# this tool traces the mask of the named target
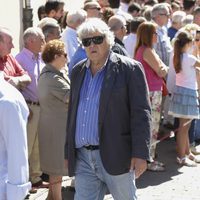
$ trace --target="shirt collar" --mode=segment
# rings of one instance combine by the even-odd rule
[[[40,54],[35,55],[35,54],[28,49],[27,48],[23,48],[23,50],[28,56],[34,60],[38,60],[40,55]]]
[[[7,62],[8,56],[7,54],[6,56],[2,57],[0,57],[0,61],[4,63]]]
[[[107,63],[108,59],[110,55],[110,52],[109,55],[107,57],[105,62],[102,66],[98,71],[100,71],[104,69]],[[88,70],[90,66],[90,62],[91,63],[89,59],[87,59],[85,67],[86,67]]]

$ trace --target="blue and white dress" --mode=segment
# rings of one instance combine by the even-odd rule
[[[194,66],[197,60],[198,59],[194,56],[188,53],[183,53],[182,58],[182,70],[178,73],[176,75],[176,83],[170,104],[169,111],[169,115],[171,115],[178,118],[193,119],[199,119],[199,107],[197,87],[197,82],[195,66]]]

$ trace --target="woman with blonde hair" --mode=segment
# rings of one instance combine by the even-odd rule
[[[43,69],[40,75],[38,87],[39,93],[40,110],[39,129],[38,127],[39,135],[39,144],[40,156],[41,170],[45,173],[49,175],[49,180],[50,184],[49,189],[48,200],[62,200],[61,190],[62,176],[67,174],[67,170],[65,165],[64,156],[64,149],[66,134],[66,127],[69,95],[70,83],[67,75],[62,72],[65,65],[67,61],[67,55],[65,50],[65,46],[63,42],[59,40],[52,40],[46,44],[42,53],[42,58],[46,65]]]
[[[161,60],[153,48],[153,44],[157,43],[157,38],[156,25],[151,22],[143,22],[139,27],[137,31],[137,39],[135,51],[135,59],[143,64],[144,70],[146,77],[148,86],[150,91],[149,96],[151,102],[152,112],[152,131],[150,145],[150,155],[151,159],[148,165],[148,170],[155,171],[164,171],[165,169],[163,163],[154,160],[155,158],[156,143],[159,126],[160,120],[161,107],[162,95],[162,91],[163,79],[161,79],[167,75],[168,68]]]

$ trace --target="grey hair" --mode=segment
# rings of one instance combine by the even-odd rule
[[[98,18],[89,18],[82,24],[80,26],[77,31],[79,39],[82,40],[83,38],[87,38],[90,34],[98,32],[104,35],[105,35],[105,39],[108,44],[109,44],[110,48],[114,45],[114,34],[111,32],[109,27],[108,26],[105,22]]]
[[[114,32],[120,29],[121,27],[126,25],[126,21],[123,16],[119,15],[115,15],[111,17],[110,17],[108,21],[108,25],[110,28],[110,30]]]
[[[29,39],[29,38],[34,37],[42,36],[40,37],[44,38],[44,35],[42,31],[39,27],[31,27],[27,28],[24,32],[23,37],[24,44],[26,44]]]
[[[40,21],[38,25],[39,28],[43,29],[44,26],[51,24],[53,26],[59,26],[58,22],[56,22],[58,21],[53,18],[47,17],[46,17],[41,20]]]
[[[10,30],[4,27],[0,27],[0,41],[4,41],[4,36],[6,35],[12,38],[12,34]]]
[[[153,19],[158,16],[161,12],[161,11],[165,11],[169,13],[169,9],[167,5],[164,3],[160,3],[155,5],[154,4],[151,15],[152,16],[152,20]]]
[[[74,11],[70,11],[68,12],[66,21],[68,25],[70,25],[78,22],[79,21],[83,22],[83,20],[84,22],[87,16],[87,12],[85,10],[81,9],[78,10]]]
[[[190,14],[189,14],[185,16],[183,20],[183,26],[185,26],[185,25],[193,23],[194,16]]]

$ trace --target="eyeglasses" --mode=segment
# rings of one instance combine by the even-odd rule
[[[102,9],[99,7],[90,7],[87,9],[95,9],[99,11]]]
[[[102,44],[105,37],[104,35],[100,36],[95,36],[90,38],[86,38],[82,39],[82,43],[84,47],[87,47],[91,45],[91,43],[92,41],[95,45]]]
[[[59,54],[59,56],[63,56],[62,55],[66,58],[67,58],[67,54],[65,53],[61,53],[63,54]]]
[[[166,13],[165,13],[161,13],[158,15],[165,16],[169,17],[171,15]]]
[[[122,29],[126,29],[127,31],[127,25],[124,25],[120,28]]]

